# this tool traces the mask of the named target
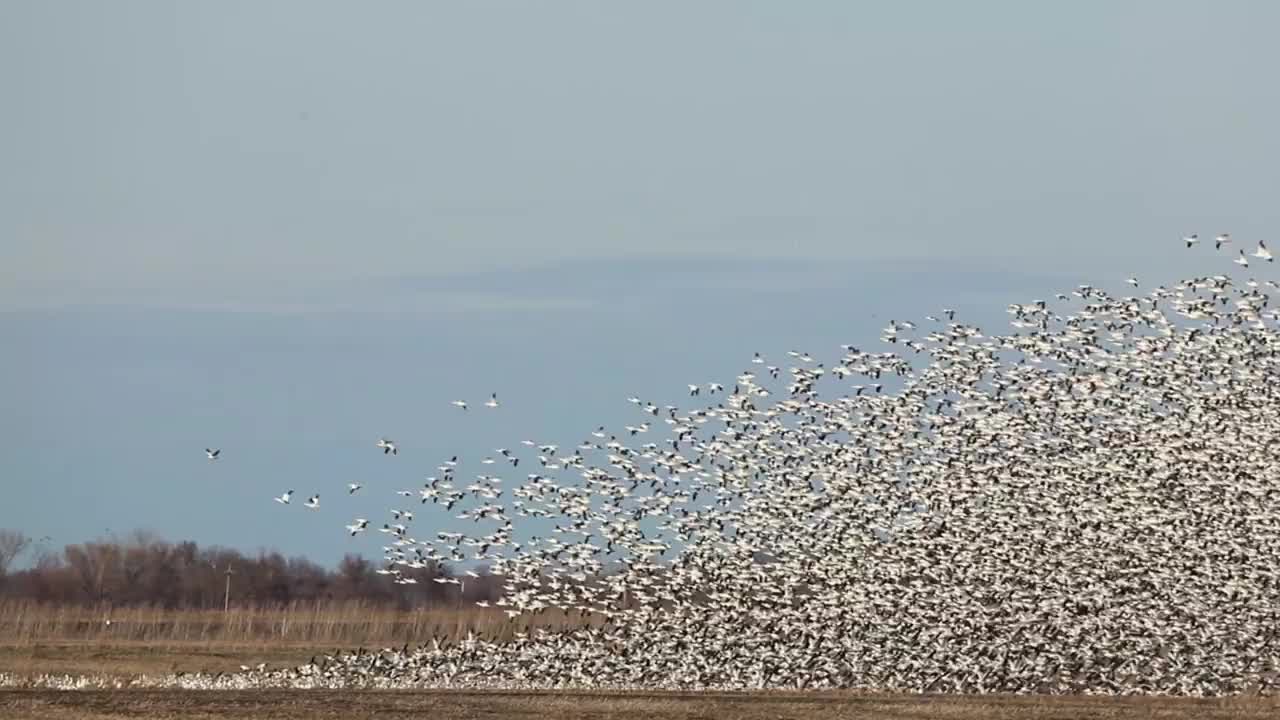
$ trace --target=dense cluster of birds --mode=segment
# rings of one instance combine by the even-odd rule
[[[846,345],[829,363],[797,350],[775,365],[757,353],[732,382],[689,384],[688,396],[707,403],[684,408],[629,398],[636,419],[614,431],[601,426],[573,447],[525,439],[519,449],[498,448],[467,478],[456,456],[399,497],[448,511],[474,530],[416,535],[408,508],[387,522],[384,573],[411,584],[410,568],[480,564],[505,582],[496,606],[512,617],[552,610],[583,615],[583,627],[562,632],[533,630],[501,643],[477,638],[323,657],[297,669],[252,668],[217,682],[233,685],[706,688],[844,688],[920,692],[1071,692],[1211,695],[1270,691],[1280,685],[1280,308],[1270,305],[1277,283],[1212,274],[1128,295],[1091,286],[1008,308],[1013,331],[989,335],[947,310],[918,322],[891,320],[879,339],[893,352]],[[370,526],[359,517],[345,529],[354,536]],[[1252,257],[1272,259],[1262,242]]]

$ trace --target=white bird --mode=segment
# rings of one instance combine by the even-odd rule
[[[1126,279],[1126,283],[1127,283],[1135,287],[1139,286],[1139,280],[1135,277],[1130,277]]]
[[[212,449],[206,448],[205,451],[207,456],[209,460],[217,460],[220,454],[220,449]]]
[[[1244,267],[1248,267],[1249,263],[1243,251],[1244,250],[1239,250],[1239,255],[1233,262]]]
[[[1263,259],[1269,262],[1273,261],[1272,253],[1266,247],[1264,242],[1260,240],[1258,243],[1258,247],[1252,255],[1254,257]]]
[[[1229,244],[1231,241],[1230,235],[1227,233],[1223,233],[1216,236],[1215,241],[1215,249],[1220,249],[1225,244]]]
[[[491,408],[495,408],[499,406],[499,403],[496,396],[496,393],[492,393],[490,398],[483,404],[487,407]]]
[[[356,518],[353,524],[345,526],[346,528],[353,537],[367,528],[368,520],[361,518]]]
[[[384,455],[389,453],[394,455],[398,453],[398,449],[395,443],[385,438],[381,438],[376,444],[376,447],[383,450]]]
[[[292,495],[294,491],[290,490],[278,497],[272,498],[277,502],[283,504],[289,504]]]
[[[1181,239],[1186,243],[1186,247],[1190,248],[1199,242],[1198,234],[1192,234]]]
[[[455,400],[450,402],[451,404],[463,410],[467,410],[467,403],[462,400]]]
[[[363,487],[361,484],[355,483],[351,483],[347,485],[349,494],[353,494],[359,490]]]
[[[314,510],[319,508],[319,494],[317,494],[312,496],[304,503],[304,507]]]

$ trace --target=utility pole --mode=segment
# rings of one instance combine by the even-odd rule
[[[233,572],[230,564],[228,564],[225,574],[226,580],[225,579],[224,600],[224,615],[229,611],[229,598],[231,579]]]

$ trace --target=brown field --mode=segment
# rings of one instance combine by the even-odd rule
[[[845,693],[538,693],[458,691],[198,691],[164,690],[62,691],[18,689],[0,691],[0,717],[39,720],[100,720],[123,718],[407,718],[411,717],[565,719],[722,719],[762,720],[797,718],[1002,720],[1012,718],[1059,719],[1243,720],[1280,718],[1280,699],[1198,700],[1154,698],[892,696]],[[296,665],[307,661],[313,654],[358,646],[381,647],[470,632],[499,637],[529,627],[528,619],[512,625],[501,615],[475,608],[403,612],[356,605],[298,606],[287,608],[234,608],[225,615],[220,611],[177,611],[147,608],[110,611],[111,625],[106,627],[103,611],[0,603],[0,671],[26,676],[42,673],[103,674],[125,677],[145,673],[235,670],[242,664]],[[537,625],[565,627],[582,620],[554,615],[534,620]]]
[[[233,607],[229,610],[169,610],[151,607],[104,609],[49,606],[23,601],[0,602],[0,671],[23,676],[44,673],[130,675],[204,671],[228,671],[264,662],[274,666],[303,664],[316,654],[358,648],[399,647],[429,641],[432,637],[453,638],[472,632],[484,638],[502,639],[537,626],[560,630],[586,621],[555,612],[510,620],[499,611],[473,607],[404,611],[351,603],[298,604],[285,607]]]
[[[512,718],[559,720],[769,720],[831,718],[850,720],[1009,720],[1014,719],[1055,720],[1273,720],[1280,715],[1280,702],[1273,700],[1194,700],[1155,698],[890,696],[841,693],[548,693],[452,691],[183,691],[155,690],[81,691],[0,690],[0,717],[39,720],[102,720],[124,718],[203,720],[214,718],[328,718],[348,720],[432,717],[453,720]]]
[[[500,610],[475,607],[441,608],[404,611],[357,602],[343,603],[319,602],[266,607],[232,605],[229,611],[217,610],[176,610],[153,607],[101,608],[44,605],[24,600],[0,600],[0,644],[10,645],[71,642],[167,644],[172,643],[301,644],[348,647],[422,642],[436,636],[450,637],[473,632],[487,639],[508,639],[513,633],[537,627],[556,629],[579,626],[587,620],[555,611],[509,619]]]

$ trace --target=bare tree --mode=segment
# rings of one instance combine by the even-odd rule
[[[122,548],[117,542],[90,542],[79,545],[70,545],[63,548],[67,563],[74,571],[80,583],[83,596],[96,606],[111,597],[111,592],[119,583]]]
[[[21,532],[4,529],[0,529],[0,578],[4,577],[12,563],[30,545],[30,538]]]
[[[402,570],[418,582],[415,586],[398,585],[389,577],[375,572],[382,565],[357,555],[346,556],[336,568],[326,568],[304,558],[288,558],[275,551],[261,551],[254,557],[226,547],[201,548],[194,542],[171,543],[148,533],[131,533],[63,547],[59,554],[14,532],[0,530],[0,571],[7,568],[8,576],[0,574],[4,596],[60,604],[103,608],[157,604],[169,608],[222,608],[227,594],[227,567],[235,568],[230,591],[236,602],[248,605],[283,605],[296,602],[361,601],[369,606],[411,608],[455,605],[462,600],[496,599],[503,582],[480,569],[480,578],[468,577],[464,594],[460,586],[444,586],[430,581],[437,577],[451,577],[455,574],[444,564],[428,563],[422,568]],[[12,561],[19,556],[31,560],[20,570]]]

